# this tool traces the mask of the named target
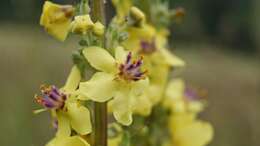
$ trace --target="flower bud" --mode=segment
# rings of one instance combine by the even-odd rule
[[[103,24],[99,22],[96,22],[94,25],[93,30],[94,34],[98,36],[102,36],[104,34],[104,30],[105,28]]]
[[[93,28],[94,24],[91,19],[89,15],[79,15],[81,16],[76,16],[74,21],[71,24],[71,30],[73,33],[80,34],[85,34],[90,30]]]
[[[131,7],[129,15],[130,21],[129,19],[130,23],[131,24],[138,27],[142,26],[145,20],[145,15],[141,10],[136,7]]]
[[[46,1],[44,4],[43,8],[43,12],[42,12],[40,21],[40,25],[42,25],[49,34],[58,39],[62,41],[64,41],[66,38],[69,31],[71,20],[74,14],[74,10],[73,6],[69,5],[60,5],[52,3],[53,2]]]

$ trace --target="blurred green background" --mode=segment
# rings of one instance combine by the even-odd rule
[[[260,0],[254,0],[170,0],[172,8],[182,6],[186,9],[187,14],[182,25],[172,25],[171,47],[177,55],[181,57],[186,61],[188,65],[185,69],[175,71],[172,76],[183,77],[190,84],[208,89],[209,93],[209,107],[201,114],[201,118],[209,121],[215,126],[215,137],[210,146],[259,146],[260,126],[260,38]],[[49,114],[45,113],[38,115],[33,115],[32,112],[37,106],[33,103],[33,95],[39,91],[39,85],[43,83],[52,84],[59,86],[63,84],[71,66],[70,53],[77,48],[77,38],[69,38],[67,42],[63,43],[57,41],[48,36],[38,24],[38,20],[40,15],[43,0],[1,0],[0,11],[0,88],[1,93],[0,112],[0,146],[41,146],[53,136],[53,131],[50,126]],[[65,3],[74,3],[74,0],[56,0],[56,2]]]

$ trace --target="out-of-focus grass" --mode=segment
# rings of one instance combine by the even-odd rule
[[[33,102],[33,97],[35,93],[39,92],[38,86],[43,83],[52,84],[62,86],[65,80],[71,66],[70,55],[73,50],[77,49],[75,38],[70,38],[68,42],[61,43],[49,37],[40,27],[18,26],[19,25],[2,24],[0,28],[0,65],[1,69],[0,74],[0,83],[1,95],[0,110],[1,118],[0,127],[1,131],[0,136],[1,146],[37,146],[42,145],[52,137],[54,133],[50,127],[51,123],[47,113],[43,113],[39,115],[33,115],[31,111],[37,107]],[[260,143],[257,138],[260,133],[260,128],[258,124],[260,121],[260,62],[259,58],[253,58],[232,52],[224,52],[220,49],[211,45],[188,44],[179,44],[175,52],[187,62],[188,66],[184,69],[174,71],[172,76],[184,77],[190,84],[200,86],[208,89],[209,93],[209,106],[201,116],[203,119],[211,121],[215,128],[215,138],[210,146],[258,146]]]

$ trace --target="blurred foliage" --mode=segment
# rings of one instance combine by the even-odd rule
[[[195,1],[185,0],[170,0],[171,7],[177,7],[181,6],[185,8],[187,12],[186,18],[183,24],[179,26],[174,27],[177,34],[177,39],[201,40],[206,39],[212,40],[212,41],[232,46],[235,48],[249,52],[255,52],[260,50],[257,36],[258,37],[260,33],[260,22],[258,21],[259,13],[258,11],[260,7],[258,0],[199,0]],[[41,9],[42,4],[45,0],[27,0],[23,1],[11,0],[1,0],[0,11],[0,21],[8,21],[37,24]],[[59,3],[68,3],[72,4],[76,2],[75,0],[52,0]],[[109,4],[108,9],[112,9]],[[110,10],[107,12],[111,13]]]

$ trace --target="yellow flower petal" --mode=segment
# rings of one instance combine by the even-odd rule
[[[69,120],[67,116],[64,112],[60,111],[58,112],[57,113],[58,127],[56,135],[58,137],[65,137],[70,136],[71,132],[71,130]]]
[[[40,25],[44,26],[47,32],[53,36],[61,41],[64,41],[66,38],[69,31],[71,20],[72,17],[74,12],[74,8],[70,5],[61,5],[55,4],[51,2],[47,1],[45,1],[43,8],[43,10],[40,21]]]
[[[148,94],[144,94],[144,95],[136,97],[133,104],[133,112],[143,116],[147,116],[151,113],[152,107],[152,103],[149,99],[147,95]]]
[[[161,52],[163,56],[166,63],[171,66],[176,67],[180,67],[185,66],[185,62],[178,57],[173,54],[168,50],[164,48],[161,48],[159,51]]]
[[[112,0],[113,5],[115,6],[118,17],[121,21],[123,21],[125,17],[128,13],[132,4],[131,0]]]
[[[161,30],[157,31],[156,36],[156,46],[159,48],[163,48],[167,46],[168,42],[168,37],[170,33],[169,30],[165,29],[159,29]]]
[[[118,64],[119,63],[124,63],[128,54],[128,52],[124,50],[124,48],[120,46],[116,48],[115,51],[115,58]]]
[[[136,81],[131,83],[131,93],[135,95],[139,95],[143,93],[145,89],[146,90],[148,88],[149,84],[149,79],[147,78],[143,79],[140,79],[142,80]]]
[[[130,27],[128,30],[129,34],[129,38],[134,39],[136,39],[140,41],[141,40],[150,40],[154,38],[152,37],[154,37],[156,33],[156,29],[153,26],[146,24],[144,26],[140,28],[134,27]]]
[[[90,113],[88,109],[86,107],[79,105],[76,103],[70,103],[67,105],[68,111],[68,117],[69,117],[72,128],[78,133],[82,135],[85,135],[91,132],[92,128],[91,127]]]
[[[66,39],[67,35],[68,35],[70,22],[65,22],[61,24],[53,24],[48,27],[46,27],[46,31],[51,35],[57,39],[61,41],[64,41]]]
[[[73,137],[69,137],[59,138],[57,137],[51,140],[46,146],[90,146],[84,139],[78,136],[71,136]]]
[[[100,102],[104,102],[110,99],[114,96],[116,89],[116,84],[114,80],[114,76],[113,75],[102,72],[97,72],[99,73],[95,73],[89,81],[81,83],[79,89],[80,94],[81,94],[95,101]]]
[[[81,93],[78,89],[76,92],[77,95],[78,93],[77,99],[84,101],[88,100],[90,99],[82,94]]]
[[[62,88],[67,92],[72,92],[76,90],[78,86],[81,79],[81,75],[80,71],[76,65],[74,65],[66,82],[65,86]]]
[[[179,79],[175,79],[171,81],[170,82],[166,90],[166,96],[173,100],[177,100],[183,98],[183,96],[185,88],[185,84],[183,80]]]
[[[172,107],[171,107],[174,113],[175,112],[177,113],[184,112],[186,111],[186,105],[184,101],[182,100],[178,100],[180,101],[176,101],[172,102]]]
[[[188,104],[188,110],[192,112],[198,113],[202,111],[204,109],[204,105],[203,102],[199,101],[190,101]]]
[[[83,51],[83,53],[85,57],[91,65],[92,66],[98,70],[106,72],[112,72],[116,69],[116,65],[115,60],[105,49],[99,47],[93,46],[91,47],[85,48]]]
[[[131,124],[133,120],[132,118],[132,114],[131,99],[133,97],[126,97],[127,94],[122,93],[118,93],[115,97],[111,102],[113,103],[111,103],[113,110],[113,114],[116,120],[120,123],[127,126]]]
[[[170,69],[168,65],[163,65],[161,62],[162,59],[157,57],[158,55],[158,53],[154,53],[151,58],[146,58],[146,60],[144,60],[145,65],[147,66],[146,68],[148,71],[149,78],[151,83],[156,84],[163,86],[167,83],[168,79],[169,69]],[[161,73],[158,73],[159,72]]]
[[[159,103],[162,98],[163,92],[164,91],[163,87],[159,86],[161,85],[150,84],[147,90],[148,90],[147,93],[146,93],[150,100],[153,105],[154,105],[158,103]]]
[[[209,123],[194,119],[189,116],[187,117],[184,115],[180,116],[182,117],[177,117],[173,118],[176,119],[172,121],[172,125],[174,125],[172,130],[173,134],[174,143],[179,146],[203,146],[207,144],[212,140],[213,134],[213,129],[211,125]]]
[[[172,109],[173,112],[184,112],[186,109],[186,105],[184,99],[183,100],[184,95],[185,85],[183,80],[179,79],[175,79],[171,81],[170,82],[166,90],[166,94],[165,92],[166,97],[164,101],[164,106]]]

